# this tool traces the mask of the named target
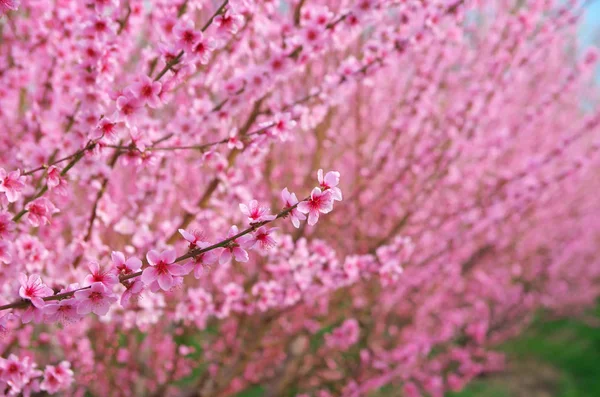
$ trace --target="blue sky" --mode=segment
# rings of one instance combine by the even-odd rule
[[[597,38],[600,30],[600,1],[589,1],[586,7],[586,11],[580,29],[580,34],[581,42],[582,46],[586,47],[592,44],[592,41],[595,34]],[[594,43],[598,46],[600,42]]]

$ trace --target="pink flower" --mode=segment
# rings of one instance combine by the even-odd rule
[[[180,20],[173,29],[173,32],[175,36],[178,47],[188,52],[192,52],[195,44],[202,40],[202,33],[194,29],[194,24],[191,20],[187,19],[188,20]]]
[[[28,211],[25,216],[27,220],[32,226],[37,227],[50,223],[50,219],[52,214],[60,212],[52,203],[51,201],[44,197],[41,197],[27,204],[24,208]]]
[[[141,260],[135,257],[132,257],[126,260],[124,255],[122,252],[114,251],[111,254],[112,264],[117,271],[118,272],[125,275],[133,273],[139,270],[142,266]]]
[[[129,280],[123,282],[126,288],[121,297],[120,303],[124,308],[128,305],[131,298],[132,297],[141,293],[144,285],[142,281],[138,278]]]
[[[117,299],[107,287],[103,283],[97,282],[92,284],[90,288],[77,291],[73,294],[78,303],[77,310],[78,314],[84,315],[92,312],[100,316],[105,315],[109,312],[110,305],[117,301]]]
[[[270,235],[277,229],[275,228],[268,229],[266,226],[262,226],[255,231],[252,236],[256,244],[263,250],[267,250],[277,245],[277,241]]]
[[[11,252],[12,248],[12,244],[8,241],[2,240],[0,240],[0,262],[2,262],[6,264],[9,264],[12,260],[12,256]]]
[[[63,361],[57,366],[48,365],[44,371],[44,378],[40,385],[41,390],[43,390],[51,394],[57,393],[59,391],[67,389],[72,383],[74,378],[74,374],[70,367],[70,363],[66,361]]]
[[[45,317],[46,321],[51,323],[55,322],[59,322],[66,324],[74,322],[80,319],[82,317],[78,312],[78,301],[73,298],[69,299],[65,299],[55,302],[46,304],[42,310]]]
[[[324,36],[324,31],[323,27],[316,24],[309,24],[301,31],[301,44],[309,48],[318,47],[323,40]]]
[[[342,201],[342,192],[337,186],[339,183],[340,173],[335,171],[330,171],[323,177],[323,170],[319,168],[318,173],[318,179],[320,186],[324,191],[329,190],[331,191],[333,200]]]
[[[172,276],[183,276],[189,273],[190,269],[188,267],[179,265],[173,263],[176,258],[176,250],[166,250],[160,253],[151,249],[146,256],[150,266],[145,269],[142,274],[141,279],[145,285],[149,285],[155,281],[157,281],[161,289],[167,291],[173,286],[174,281]]]
[[[11,234],[15,227],[15,223],[12,221],[12,217],[9,213],[4,211],[0,211],[0,238],[8,238]]]
[[[91,273],[85,277],[84,284],[85,286],[91,285],[95,283],[101,283],[110,289],[111,288],[118,283],[118,278],[116,274],[115,268],[101,269],[99,263],[94,261],[91,261],[88,266]]]
[[[228,148],[230,149],[234,149],[242,150],[244,146],[243,142],[237,136],[238,132],[237,128],[235,128],[230,131],[229,138],[227,144]]]
[[[21,285],[19,292],[20,297],[24,299],[30,300],[33,305],[38,308],[44,307],[45,303],[42,298],[47,297],[53,295],[53,290],[44,284],[42,282],[38,275],[32,275],[28,278],[24,273],[20,273],[18,278]]]
[[[20,4],[20,0],[0,0],[0,13],[5,13],[9,11],[10,10],[17,10]]]
[[[215,50],[216,46],[214,39],[204,37],[200,34],[199,38],[195,45],[194,45],[192,49],[191,54],[199,60],[202,65],[208,64],[210,57],[211,53]]]
[[[47,184],[49,189],[53,189],[61,184],[61,174],[59,169],[55,166],[50,166],[47,171]]]
[[[195,256],[192,261],[193,265],[194,276],[196,279],[200,279],[203,270],[212,264],[216,262],[219,258],[215,250],[211,250],[202,253]],[[205,248],[210,246],[211,244],[207,242],[198,242],[197,244],[198,248]]]
[[[284,202],[286,209],[293,207],[299,202],[295,193],[290,193],[287,188],[284,188],[281,194],[281,196]],[[299,208],[294,208],[289,211],[287,216],[290,216],[293,225],[298,229],[300,225],[300,220],[305,220],[306,216],[297,209]]]
[[[143,103],[147,103],[150,107],[155,108],[159,107],[161,103],[159,96],[162,88],[162,84],[158,81],[154,81],[147,76],[143,74],[138,81],[132,84],[129,88],[135,97]]]
[[[257,200],[251,200],[247,206],[244,204],[239,204],[239,207],[242,213],[247,216],[250,223],[256,223],[266,221],[271,221],[277,218],[275,215],[268,215],[269,208],[261,206],[259,206]]]
[[[0,193],[4,192],[10,204],[18,200],[25,185],[25,177],[20,175],[20,170],[13,171],[8,173],[2,168],[0,168]]]
[[[217,33],[221,36],[226,36],[236,34],[243,25],[244,23],[244,19],[242,15],[233,13],[228,10],[226,13],[218,16],[214,19],[213,23],[217,28]]]
[[[9,391],[11,392],[5,395],[19,395],[23,390],[23,395],[29,395],[29,393],[25,393],[24,388],[28,387],[29,383],[42,374],[42,372],[36,369],[37,365],[32,361],[31,357],[27,356],[20,358],[13,354],[11,354],[7,359],[0,358],[0,379],[10,387]]]
[[[303,213],[308,214],[308,224],[312,226],[312,225],[316,224],[319,218],[319,213],[323,213],[325,214],[331,212],[333,208],[333,199],[330,191],[326,191],[322,192],[319,188],[315,187],[312,191],[309,200],[298,203],[298,210]]]
[[[96,127],[95,132],[91,138],[96,140],[102,138],[106,139],[106,141],[115,143],[118,138],[118,132],[117,123],[112,121],[108,118],[104,118],[100,120]]]
[[[183,229],[178,229],[178,232],[183,236],[185,240],[189,242],[189,249],[193,249],[197,247],[198,247],[198,243],[201,242],[204,237],[204,233],[202,231],[196,230],[195,230],[191,233],[190,233]]]
[[[283,113],[276,115],[273,121],[273,128],[269,131],[271,135],[278,136],[282,141],[286,141],[289,136],[289,132],[295,127],[296,123],[292,118],[291,113]]]
[[[255,243],[253,239],[249,236],[241,236],[228,244],[223,250],[219,258],[219,263],[224,264],[230,261],[233,256],[237,262],[247,262],[249,259],[248,255],[245,249],[251,248]],[[238,228],[235,225],[230,228],[227,237],[230,238],[238,234],[239,232]]]
[[[123,95],[118,97],[116,101],[116,105],[118,110],[118,115],[117,113],[118,121],[125,122],[129,126],[134,119],[143,109],[143,102],[139,99],[134,96],[129,90]]]

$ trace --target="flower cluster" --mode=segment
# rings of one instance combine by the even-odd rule
[[[502,366],[502,357],[490,349],[521,331],[539,308],[557,315],[580,315],[600,297],[598,174],[600,143],[600,92],[594,79],[599,51],[579,49],[575,35],[580,9],[565,1],[503,2],[360,0],[353,1],[159,0],[66,0],[55,2],[0,0],[0,286],[0,391],[9,395],[51,394],[104,396],[163,395],[234,395],[257,384],[272,396],[361,396],[391,385],[407,396],[440,396]]]

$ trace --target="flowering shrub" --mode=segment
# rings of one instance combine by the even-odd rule
[[[489,348],[520,331],[538,308],[574,315],[598,298],[600,282],[597,249],[600,207],[597,197],[600,111],[593,76],[596,52],[574,55],[574,34],[581,10],[576,2],[556,1],[256,0],[0,0],[0,281],[0,352],[0,390],[7,395],[43,393],[84,396],[178,395],[225,396],[260,383],[269,396],[361,396],[390,384],[409,396],[441,396],[446,390],[459,390],[475,376],[501,368],[503,358]]]

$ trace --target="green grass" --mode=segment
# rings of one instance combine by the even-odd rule
[[[474,381],[464,390],[458,393],[449,393],[447,397],[510,397],[533,396],[527,389],[518,390],[517,381],[527,376],[535,379],[537,370],[544,370],[547,377],[534,384],[533,390],[542,388],[553,397],[600,397],[600,330],[581,321],[570,319],[547,321],[542,313],[529,330],[518,338],[503,345],[499,349],[507,354],[507,364],[510,369],[506,374],[492,375],[488,378]],[[264,388],[256,386],[239,393],[236,397],[259,397],[264,395]],[[313,348],[318,347],[322,341],[323,334],[329,330],[323,330],[313,342]],[[600,304],[590,316],[600,320]],[[383,388],[377,396],[387,395]]]
[[[557,374],[552,392],[552,397],[581,397],[600,396],[600,329],[572,319],[564,319],[552,321],[538,321],[522,336],[502,346],[500,350],[507,353],[509,363],[530,362],[535,362],[542,366],[553,368]],[[507,380],[493,378],[489,380],[479,380],[472,383],[463,392],[450,394],[453,397],[512,397],[515,393],[511,391]],[[600,305],[595,310],[595,318],[600,320]]]

